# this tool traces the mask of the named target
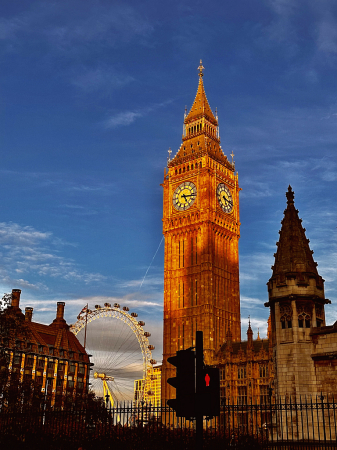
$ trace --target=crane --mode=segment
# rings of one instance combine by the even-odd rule
[[[106,405],[108,408],[108,403],[110,399],[111,408],[113,408],[114,404],[113,396],[112,395],[109,387],[107,381],[114,381],[114,377],[108,376],[104,373],[99,373],[95,372],[94,374],[94,378],[97,379],[101,379],[103,383],[103,393]]]

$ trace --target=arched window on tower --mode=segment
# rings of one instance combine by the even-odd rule
[[[297,306],[298,320],[298,324],[299,328],[310,328],[311,326],[311,310],[310,305],[300,303],[300,304],[295,305]]]
[[[311,319],[309,315],[307,314],[300,314],[298,317],[298,322],[299,328],[310,328],[311,326]]]
[[[292,309],[290,304],[289,303],[285,303],[285,304],[280,305],[280,315],[281,325],[282,329],[291,328],[292,328]]]

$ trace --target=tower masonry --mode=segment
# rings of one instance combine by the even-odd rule
[[[336,388],[329,384],[326,366],[335,360],[331,352],[336,344],[337,335],[334,326],[327,327],[325,321],[325,305],[329,303],[324,294],[324,281],[317,271],[317,264],[314,260],[302,223],[294,204],[294,194],[290,185],[287,192],[287,207],[285,211],[276,252],[272,276],[267,284],[269,295],[269,302],[264,305],[270,308],[271,315],[273,356],[275,375],[275,392],[278,396],[298,398],[308,395],[316,395],[322,392],[333,392]]]
[[[200,61],[199,72],[199,83],[195,100],[189,113],[185,112],[182,143],[177,153],[168,163],[168,172],[164,174],[163,191],[163,232],[165,239],[164,284],[164,320],[162,386],[162,397],[164,401],[175,396],[174,389],[166,383],[167,378],[174,376],[175,370],[166,360],[177,351],[195,346],[195,334],[197,330],[203,331],[205,363],[213,364],[215,354],[225,340],[227,330],[231,331],[233,342],[240,341],[240,313],[238,244],[240,233],[239,210],[239,193],[238,176],[235,172],[234,162],[229,162],[220,145],[220,141],[217,114],[213,114],[207,99],[203,82],[203,67]]]

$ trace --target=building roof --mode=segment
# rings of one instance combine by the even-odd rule
[[[229,345],[231,345],[231,353],[235,355],[239,354],[240,351],[244,352],[242,353],[247,353],[248,346],[249,342],[247,341],[243,341],[239,342],[234,342],[230,344],[226,343],[224,343],[221,347],[220,352],[224,353]],[[264,351],[268,352],[269,344],[269,339],[259,339],[257,340],[253,340],[252,343],[251,349],[253,353],[258,353],[262,351]]]
[[[293,272],[311,273],[316,276],[319,276],[317,270],[317,263],[315,263],[312,255],[313,253],[309,246],[309,239],[306,238],[305,232],[305,228],[302,227],[302,219],[299,218],[297,209],[295,209],[294,202],[294,193],[290,185],[286,194],[287,200],[287,205],[282,222],[279,241],[277,244],[277,251],[275,255],[275,262],[273,268],[273,276]]]
[[[83,355],[83,361],[89,362],[89,357],[84,348],[80,343],[75,335],[69,330],[69,326],[64,319],[64,302],[58,302],[57,305],[56,317],[50,325],[43,324],[32,321],[33,308],[26,307],[25,316],[20,309],[20,300],[21,290],[13,288],[11,306],[6,310],[7,314],[16,315],[24,324],[25,336],[20,336],[20,331],[19,329],[15,339],[22,339],[38,346],[44,346],[42,353],[49,353],[48,348],[56,349],[57,355],[60,349],[70,352]],[[74,354],[74,358],[77,359],[77,358]]]

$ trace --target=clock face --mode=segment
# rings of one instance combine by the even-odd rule
[[[220,183],[217,188],[217,198],[220,206],[224,212],[228,213],[232,212],[233,208],[233,201],[232,196],[230,191],[226,185],[222,183]]]
[[[175,209],[179,211],[183,211],[189,208],[194,202],[196,198],[197,190],[195,184],[191,182],[184,182],[179,185],[174,192],[172,202],[173,200],[173,205]]]

